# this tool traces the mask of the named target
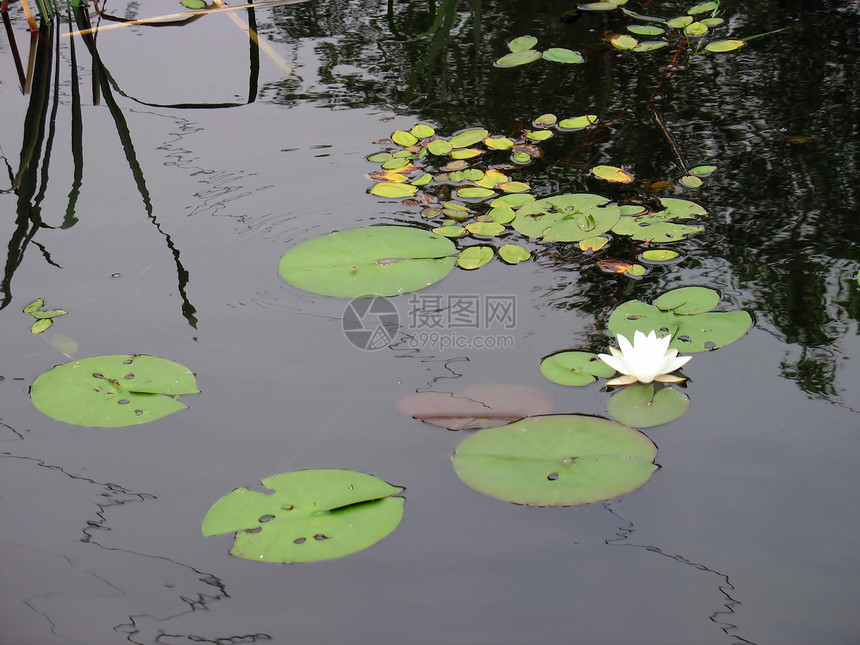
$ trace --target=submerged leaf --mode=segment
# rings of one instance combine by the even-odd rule
[[[461,393],[448,393],[428,392],[404,396],[397,404],[397,408],[403,413],[431,424],[453,430],[475,429],[495,427],[519,420],[529,416],[546,414],[552,411],[553,401],[550,395],[540,390],[520,385],[500,384],[470,386]]]
[[[230,555],[261,562],[307,562],[338,558],[367,548],[383,539],[397,527],[403,516],[404,498],[394,496],[404,490],[371,475],[345,470],[300,470],[262,479],[263,486],[275,492],[264,494],[242,487],[234,490],[216,502],[208,511],[200,529],[205,536],[235,532],[235,541]]]

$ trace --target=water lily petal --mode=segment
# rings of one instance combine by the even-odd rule
[[[668,383],[679,383],[688,380],[684,377],[679,376],[672,374],[662,374],[657,376],[654,380],[657,382]]]
[[[638,379],[632,375],[621,375],[623,376],[616,377],[606,382],[606,384],[610,386],[627,385],[631,384],[636,383]]]

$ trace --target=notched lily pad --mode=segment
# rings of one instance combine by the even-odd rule
[[[542,374],[549,380],[562,385],[575,386],[583,386],[595,381],[598,377],[609,378],[615,374],[615,370],[599,359],[593,353],[578,351],[563,351],[547,356],[541,361],[540,368]]]
[[[569,506],[607,500],[630,492],[645,484],[657,467],[653,462],[656,456],[656,446],[643,433],[611,421],[587,416],[571,414],[531,417],[497,428],[482,430],[458,444],[452,459],[456,474],[466,485],[481,493],[494,498],[519,504],[542,506]]]
[[[280,259],[278,269],[282,278],[297,287],[309,292],[340,297],[359,297],[392,296],[421,289],[441,280],[453,269],[457,249],[450,240],[426,231],[408,227],[390,226],[373,226],[332,233],[306,241],[287,251]]]
[[[689,407],[689,397],[682,392],[669,386],[659,386],[655,388],[655,383],[645,384],[639,383],[622,388],[612,395],[608,404],[608,412],[611,417],[620,422],[631,427],[642,428],[651,427],[664,424],[677,419],[685,413]]]
[[[30,389],[30,395],[35,407],[48,416],[75,425],[99,427],[118,427],[140,424],[164,417],[187,407],[177,399],[179,395],[198,393],[195,375],[184,366],[169,360],[141,354],[131,355],[113,355],[93,357],[56,366],[36,379]]]
[[[636,330],[646,334],[653,330],[672,336],[671,346],[683,353],[709,351],[729,344],[744,336],[753,323],[747,311],[715,312],[709,310],[719,301],[719,294],[703,287],[688,287],[666,292],[652,306],[636,299],[623,303],[611,314],[608,324],[610,332],[614,335],[620,334],[632,339]]]
[[[578,241],[597,236],[611,229],[620,217],[619,207],[605,198],[598,195],[583,193],[576,193],[557,196],[534,201],[523,206],[519,209],[512,223],[514,228],[528,237],[541,238],[545,241]]]
[[[215,503],[206,514],[201,527],[202,533],[207,536],[235,532],[235,542],[229,554],[245,559],[277,563],[318,561],[342,557],[368,548],[390,534],[399,524],[403,515],[404,498],[396,496],[404,488],[391,485],[372,475],[345,470],[300,470],[262,479],[263,486],[274,492],[262,493],[243,488],[236,489]]]

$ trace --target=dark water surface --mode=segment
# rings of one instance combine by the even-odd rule
[[[624,24],[616,14],[572,16],[569,2],[463,1],[434,37],[427,2],[314,1],[256,11],[255,22],[268,49],[258,50],[224,13],[176,28],[135,27],[99,33],[97,51],[114,82],[92,99],[93,59],[79,36],[52,47],[45,134],[34,136],[31,95],[21,93],[8,39],[0,39],[0,145],[9,172],[0,195],[0,237],[8,242],[0,314],[0,479],[0,644],[9,645],[148,643],[409,644],[687,643],[840,644],[860,643],[860,486],[860,405],[858,131],[858,14],[857,1],[722,3],[734,38],[790,27],[728,56],[696,56],[662,89],[659,110],[690,165],[713,162],[719,169],[698,191],[672,186],[665,194],[701,202],[711,215],[702,234],[674,245],[685,257],[635,280],[566,260],[570,247],[529,244],[534,260],[515,267],[496,261],[474,272],[458,270],[420,294],[450,296],[498,294],[517,298],[511,348],[411,347],[407,328],[391,348],[364,352],[347,343],[341,327],[346,300],[304,293],[280,280],[276,261],[291,245],[334,230],[385,222],[419,220],[416,208],[366,194],[374,142],[422,120],[446,135],[469,125],[506,133],[544,112],[621,117],[583,149],[584,133],[559,136],[544,145],[545,156],[518,174],[540,196],[569,192],[625,193],[587,174],[591,163],[628,164],[648,182],[678,178],[678,158],[647,108],[672,54],[635,57],[602,44],[600,33]],[[394,407],[401,396],[418,391],[456,392],[472,384],[515,383],[537,387],[555,396],[555,411],[605,415],[608,393],[598,387],[564,388],[542,378],[539,358],[562,348],[606,349],[606,315],[625,299],[651,299],[681,284],[719,289],[724,310],[746,308],[756,323],[741,341],[694,358],[685,369],[691,405],[684,417],[646,432],[658,446],[659,469],[645,486],[623,498],[576,508],[531,508],[495,501],[464,486],[451,469],[450,456],[464,436],[407,418]],[[380,544],[342,559],[302,565],[261,564],[230,557],[230,536],[202,537],[199,524],[212,503],[239,485],[258,490],[260,478],[301,468],[345,468],[374,474],[406,489],[405,520]],[[141,352],[176,360],[195,371],[202,394],[184,397],[190,408],[144,426],[110,429],[71,426],[44,416],[31,405],[27,388],[39,374],[74,357]],[[508,39],[525,34],[584,52],[586,64],[493,68]],[[37,297],[68,312],[43,334],[31,335],[24,307]],[[149,16],[181,10],[180,4],[160,1],[106,4],[113,16]],[[18,6],[9,13],[25,66],[29,36]],[[652,1],[645,11],[668,18],[683,12],[687,3]],[[34,140],[36,162],[16,192],[10,187]],[[406,296],[393,300],[407,322],[410,306]]]

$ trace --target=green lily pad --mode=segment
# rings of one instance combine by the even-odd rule
[[[496,195],[495,191],[486,188],[478,187],[464,187],[458,189],[456,192],[457,196],[464,199],[484,199]]]
[[[466,229],[461,226],[453,225],[448,225],[440,227],[432,229],[432,233],[449,238],[456,238],[461,237],[466,234]]]
[[[420,139],[430,138],[428,137],[434,136],[435,132],[434,128],[428,125],[424,124],[416,124],[410,131],[411,134]]]
[[[623,50],[630,50],[635,48],[638,44],[638,40],[626,34],[615,34],[610,36],[609,41],[615,48]]]
[[[417,193],[418,187],[412,185],[400,183],[381,182],[374,185],[369,192],[377,196],[388,198],[401,198],[414,196]]]
[[[522,246],[515,244],[504,244],[498,251],[500,257],[505,263],[514,265],[529,259],[531,256],[530,252]]]
[[[706,50],[713,53],[724,53],[734,51],[743,47],[748,43],[742,40],[720,40],[709,43],[705,46]]]
[[[449,141],[441,139],[436,139],[429,142],[427,149],[431,154],[439,156],[449,154],[453,148],[453,147]]]
[[[558,119],[556,115],[551,113],[547,113],[536,117],[533,121],[533,126],[540,128],[544,128],[551,127],[557,123]]]
[[[187,407],[178,400],[177,396],[199,392],[194,374],[184,366],[165,359],[138,354],[134,355],[113,355],[93,357],[56,366],[36,379],[30,389],[30,395],[35,407],[48,416],[71,424],[98,427],[116,427],[140,424],[166,416]]]
[[[487,215],[491,221],[501,224],[506,224],[511,222],[515,218],[516,212],[509,206],[502,205],[492,208],[487,214]]]
[[[543,56],[540,51],[529,49],[529,50],[514,52],[507,54],[498,59],[495,64],[499,67],[511,67],[523,65],[539,60]]]
[[[208,510],[200,529],[205,536],[235,532],[235,542],[229,553],[240,558],[263,562],[307,562],[338,558],[366,549],[390,534],[399,524],[403,515],[404,498],[394,496],[405,489],[391,485],[372,475],[345,470],[300,470],[262,479],[263,486],[275,492],[262,493],[243,488],[236,489],[219,500]]]
[[[599,235],[611,229],[620,218],[619,206],[598,195],[583,193],[556,196],[535,201],[520,207],[511,226],[528,237],[541,238],[545,241],[578,241]]]
[[[418,142],[418,138],[412,133],[401,130],[397,130],[390,136],[393,142],[404,147],[414,146]]]
[[[206,8],[206,3],[202,0],[181,0],[181,4],[187,8],[194,10],[198,10]]]
[[[596,115],[589,114],[561,120],[557,126],[560,131],[572,131],[584,129],[594,124],[598,121],[598,116]]]
[[[610,378],[615,374],[615,370],[599,359],[593,353],[578,351],[564,351],[547,356],[541,361],[540,368],[542,374],[549,380],[562,385],[575,386],[583,386],[595,381],[597,377]]]
[[[703,182],[700,178],[691,174],[682,176],[679,181],[684,185],[691,188],[697,188],[701,186]]]
[[[702,166],[697,166],[690,169],[690,174],[698,176],[706,176],[711,174],[717,170],[717,166],[711,165],[700,165]]]
[[[45,301],[41,298],[37,298],[37,299],[30,303],[23,309],[23,313],[27,313],[31,314],[37,311],[45,305]]]
[[[621,388],[611,396],[608,405],[608,412],[610,416],[621,423],[633,427],[640,428],[651,427],[667,423],[680,417],[686,412],[689,406],[689,397],[682,392],[671,387],[665,386],[655,391],[655,383],[643,384],[639,383]]]
[[[636,300],[625,302],[613,311],[608,322],[609,331],[614,335],[623,335],[627,338],[633,338],[636,329],[646,334],[655,329],[659,333],[672,335],[671,347],[677,348],[680,352],[691,353],[711,350],[730,344],[745,335],[753,323],[750,316],[746,311],[724,312],[713,312],[709,310],[718,303],[719,295],[712,290],[701,287],[687,287],[666,292],[652,305]]]
[[[494,136],[492,137],[486,137],[482,142],[488,147],[497,150],[509,150],[515,143],[512,139],[501,136]]]
[[[50,318],[41,318],[43,319],[38,319],[34,322],[32,324],[30,329],[31,333],[36,334],[42,333],[48,329],[53,323],[53,320]]]
[[[645,484],[657,467],[653,462],[657,451],[655,445],[642,433],[611,421],[580,415],[552,415],[527,418],[502,427],[481,430],[459,444],[452,459],[456,474],[466,485],[485,495],[518,504],[542,506],[569,506],[607,500],[630,492]]]
[[[485,265],[494,258],[494,251],[492,247],[484,245],[477,245],[467,247],[461,251],[457,258],[457,264],[462,268],[468,270],[473,270]]]
[[[527,193],[512,193],[500,197],[490,202],[490,206],[494,208],[503,207],[505,206],[513,208],[518,208],[524,205],[534,202],[536,198],[532,195]]]
[[[693,23],[694,19],[689,15],[681,16],[667,21],[666,24],[670,27],[674,29],[683,29],[689,25]]]
[[[627,30],[636,35],[649,36],[658,36],[664,34],[664,30],[658,26],[644,25],[628,25]]]
[[[716,10],[719,6],[719,2],[710,1],[708,2],[700,3],[688,9],[687,13],[690,15],[697,15],[703,13],[712,12]]]
[[[453,148],[467,148],[480,142],[489,135],[487,129],[475,128],[471,128],[460,131],[450,138],[450,143]]]
[[[570,64],[578,64],[584,62],[584,58],[580,52],[564,48],[551,48],[544,51],[542,55],[544,59],[549,61]]]
[[[511,52],[519,52],[529,50],[534,48],[538,41],[538,38],[528,35],[517,37],[509,41],[508,47]]]
[[[685,33],[691,36],[698,37],[702,36],[708,32],[709,28],[704,23],[696,21],[692,23],[684,28]]]
[[[597,2],[592,2],[579,5],[578,8],[582,10],[593,11],[610,11],[616,9],[621,4],[625,4],[622,2],[613,2],[606,0],[602,0]]]
[[[468,232],[474,235],[478,235],[494,237],[504,232],[506,226],[493,222],[489,222],[480,221],[476,222],[473,222],[467,225],[466,228]]]
[[[419,229],[396,226],[373,226],[332,233],[306,241],[287,251],[279,260],[279,273],[283,279],[301,289],[314,293],[342,297],[392,296],[421,289],[441,280],[454,268],[456,249],[450,240]]]
[[[631,236],[634,240],[663,242],[676,241],[704,230],[704,226],[679,224],[671,221],[678,219],[684,220],[707,216],[707,212],[699,205],[689,201],[673,198],[660,198],[660,202],[664,209],[659,211],[649,211],[640,215],[622,218],[611,228],[614,233]]]
[[[664,262],[676,259],[676,258],[680,257],[680,253],[676,251],[668,249],[650,249],[641,253],[641,259],[650,262]]]
[[[664,41],[641,41],[631,50],[637,53],[648,52],[659,50],[664,48],[668,46],[668,43]]]

